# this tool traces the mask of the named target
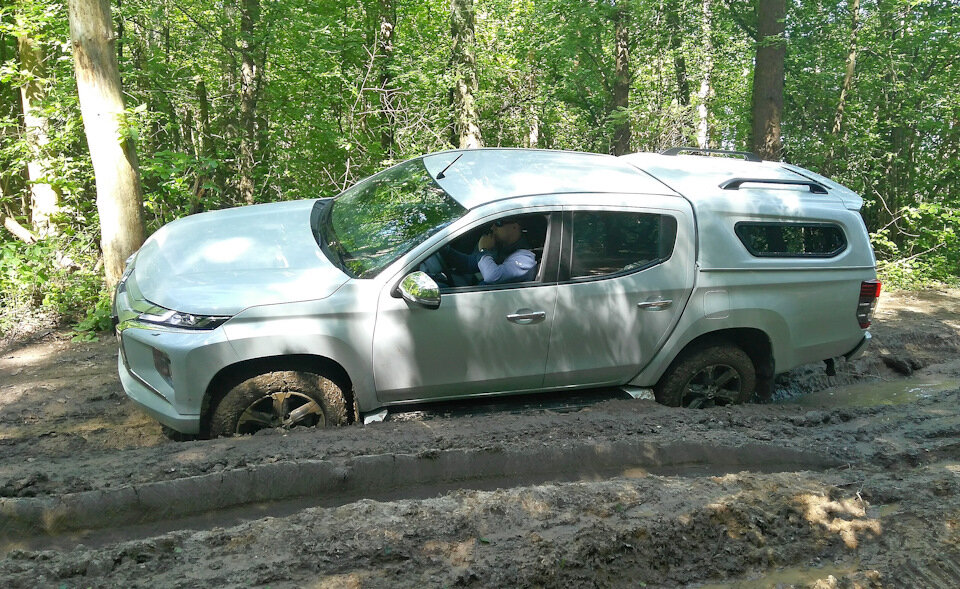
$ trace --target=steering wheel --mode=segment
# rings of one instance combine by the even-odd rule
[[[442,286],[448,286],[452,285],[451,274],[447,263],[439,250],[425,259],[421,263],[418,268],[420,271],[424,272],[435,281]]]

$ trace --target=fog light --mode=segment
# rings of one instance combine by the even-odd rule
[[[172,376],[170,360],[168,356],[163,352],[154,348],[153,353],[154,364],[156,370],[168,383],[172,385]]]

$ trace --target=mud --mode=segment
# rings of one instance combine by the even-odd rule
[[[821,366],[805,366],[779,378],[775,403],[698,411],[673,410],[611,391],[418,408],[376,425],[266,433],[250,437],[178,443],[163,438],[159,427],[124,398],[116,376],[115,342],[72,343],[63,331],[9,344],[0,357],[0,579],[9,587],[219,586],[320,587],[515,586],[956,587],[960,578],[960,291],[882,294],[868,354],[828,377]],[[910,365],[909,378],[896,370]]]

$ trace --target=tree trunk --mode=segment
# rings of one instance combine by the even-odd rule
[[[198,104],[199,142],[199,152],[202,157],[212,158],[215,152],[210,127],[210,108],[208,95],[205,82],[200,76],[195,77]]]
[[[98,212],[100,220],[101,239],[107,287],[112,290],[123,273],[125,260],[140,247],[144,239],[142,195],[135,149],[130,138],[121,139],[120,121],[124,110],[109,0],[69,0],[69,20],[78,91],[85,132],[96,179]]]
[[[451,0],[452,69],[454,73],[454,84],[452,95],[454,144],[463,149],[483,147],[475,98],[478,88],[478,78],[475,51],[474,0]]]
[[[538,96],[537,77],[535,69],[535,54],[532,48],[528,51],[527,62],[531,70],[527,75],[525,79],[526,91],[529,97],[525,110],[526,131],[522,140],[522,145],[527,148],[535,148],[539,147],[540,141],[540,120],[537,97]]]
[[[246,204],[253,204],[255,200],[254,171],[256,160],[257,128],[257,102],[258,88],[261,74],[256,59],[258,44],[255,36],[260,17],[260,0],[243,0],[241,7],[241,32],[240,37],[241,59],[240,121],[241,133],[239,171],[239,188],[240,196]]]
[[[698,148],[710,148],[709,102],[712,96],[712,81],[713,65],[712,56],[713,52],[712,41],[712,13],[711,0],[703,0],[702,5],[702,32],[704,52],[704,60],[702,76],[698,96]]]
[[[379,30],[377,46],[377,51],[380,58],[379,77],[380,98],[382,119],[381,124],[380,143],[385,156],[391,160],[394,156],[394,152],[396,117],[396,109],[395,98],[396,90],[393,86],[393,80],[391,68],[393,63],[396,15],[394,5],[394,0],[379,0]]]
[[[45,180],[53,175],[52,161],[46,152],[49,141],[49,123],[43,112],[43,102],[45,95],[45,69],[43,49],[35,40],[25,33],[18,37],[18,50],[21,69],[26,74],[27,82],[19,89],[24,120],[24,138],[30,154],[30,159],[27,166],[28,179],[30,183],[30,206],[32,231],[42,237],[57,234],[57,229],[52,219],[59,211],[59,193]],[[27,27],[18,14],[18,28],[25,31]]]
[[[629,60],[629,40],[630,22],[629,5],[621,0],[615,8],[614,18],[615,40],[614,46],[615,52],[615,77],[613,93],[614,103],[614,110],[618,116],[619,120],[614,129],[613,144],[613,154],[618,156],[630,153],[631,131],[629,117],[626,112],[629,107],[629,95],[632,78]]]
[[[6,116],[13,120],[18,120],[22,115],[22,104],[18,92],[6,81],[0,78],[0,117]],[[13,48],[8,45],[11,40],[15,42],[15,37],[8,37],[4,32],[8,25],[6,12],[0,12],[0,64],[5,64],[8,58],[8,54]],[[16,192],[10,181],[17,176],[6,173],[0,173],[0,195],[9,194]],[[9,141],[13,141],[15,136],[20,132],[19,128],[5,127],[0,130],[0,144],[5,144]],[[23,204],[21,210],[26,213],[29,209],[28,204],[22,196]]]
[[[785,41],[783,35],[785,28],[786,0],[759,0],[758,9],[758,37],[753,84],[752,107],[752,141],[753,151],[763,159],[772,160],[780,160],[782,156],[781,123],[783,108]]]
[[[678,0],[671,0],[667,7],[667,21],[670,37],[670,45],[673,58],[677,89],[677,100],[680,105],[686,107],[690,102],[690,86],[687,74],[685,58],[682,47],[682,33],[680,25]]]
[[[851,18],[850,49],[846,63],[846,68],[844,80],[835,116],[834,124],[832,130],[833,136],[839,136],[841,128],[845,105],[852,87],[856,69],[857,53],[858,49],[857,44],[857,37],[859,30],[859,20],[860,0],[852,0],[850,4]]]

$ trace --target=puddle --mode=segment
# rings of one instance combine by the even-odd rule
[[[719,584],[699,585],[700,589],[768,589],[774,587],[812,587],[819,581],[827,581],[828,577],[832,576],[836,578],[854,574],[858,568],[855,563],[845,565],[833,564],[821,567],[790,567],[767,572],[757,578]]]
[[[813,392],[783,401],[781,403],[813,407],[861,407],[905,404],[934,396],[939,393],[960,388],[960,379],[904,379],[906,380],[862,382],[855,384],[835,387]]]

